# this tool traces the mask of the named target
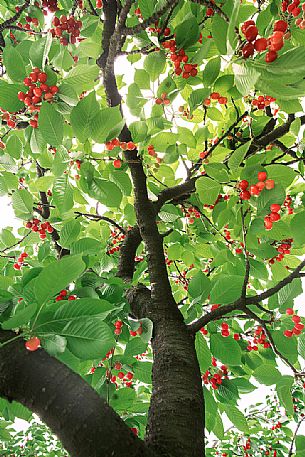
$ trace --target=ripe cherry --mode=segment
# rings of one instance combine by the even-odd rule
[[[266,230],[271,230],[273,225],[273,224],[269,216],[266,216],[264,219],[264,225]]]
[[[281,205],[277,204],[271,204],[270,207],[271,212],[279,212],[281,209]]]
[[[270,51],[266,54],[265,59],[265,61],[268,63],[270,63],[277,59],[277,52],[275,51]]]
[[[293,315],[294,314],[294,310],[291,308],[287,308],[286,310],[286,314],[289,315]]]
[[[255,49],[252,43],[248,42],[250,43],[245,44],[242,49],[242,53],[244,58],[248,58],[252,56],[254,53]]]
[[[248,187],[249,186],[249,182],[246,180],[242,180],[239,184],[239,188],[242,190],[246,190]]]
[[[274,23],[274,31],[280,31],[284,33],[287,31],[288,25],[286,21],[282,20],[279,20]]]
[[[279,215],[277,212],[271,212],[269,216],[271,221],[274,222],[276,222],[281,219],[280,213]]]
[[[265,181],[267,177],[267,173],[265,172],[258,172],[258,180],[261,181]]]
[[[40,339],[37,337],[32,337],[32,338],[25,342],[25,345],[26,349],[32,352],[36,351],[40,346]]]
[[[293,315],[292,320],[293,322],[297,324],[300,323],[301,319],[300,316],[296,315]]]
[[[259,195],[260,191],[260,189],[256,186],[258,185],[251,185],[250,188],[250,194],[255,196]]]
[[[113,164],[114,168],[118,169],[121,168],[122,164],[120,159],[117,159],[113,161]]]
[[[270,190],[274,188],[274,180],[270,179],[265,181],[265,186],[267,190]]]
[[[290,338],[293,336],[293,331],[289,330],[285,330],[284,332],[284,336]]]
[[[251,197],[251,195],[249,191],[245,190],[241,192],[240,195],[241,200],[249,200]]]
[[[258,30],[256,26],[254,25],[250,25],[246,30],[244,34],[247,41],[251,42],[255,40],[258,34]]]
[[[262,52],[266,50],[267,48],[267,40],[264,38],[260,38],[256,40],[254,44],[254,47],[257,52]]]

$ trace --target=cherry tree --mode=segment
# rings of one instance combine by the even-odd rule
[[[0,35],[1,57],[0,103],[2,122],[0,130],[0,194],[9,198],[18,223],[18,232],[7,226],[0,234],[0,371],[0,410],[4,419],[29,418],[34,411],[53,432],[71,457],[133,456],[150,457],[248,456],[302,456],[305,438],[299,432],[303,413],[295,402],[302,401],[305,351],[304,323],[293,300],[301,295],[305,264],[304,155],[302,100],[305,94],[305,5],[298,0],[226,0],[102,0],[0,0]],[[242,395],[254,391],[257,383],[274,387],[276,399],[262,407],[256,422],[238,407]],[[225,433],[223,421],[227,418],[235,428]],[[218,439],[211,446],[204,437],[211,433]],[[282,421],[277,408],[282,408],[286,416]],[[265,417],[269,418],[271,430],[265,428]],[[5,421],[0,433],[7,438]]]

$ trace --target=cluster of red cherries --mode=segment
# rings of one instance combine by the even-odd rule
[[[42,4],[43,10],[44,15],[47,15],[49,13],[54,13],[59,9],[57,4],[57,0],[42,0]]]
[[[271,36],[267,39],[262,37],[257,39],[258,33],[258,28],[253,20],[248,20],[242,25],[241,29],[247,41],[247,42],[242,49],[242,53],[244,58],[248,58],[254,55],[255,51],[260,52],[268,51],[265,56],[265,62],[270,63],[277,59],[278,55],[277,53],[284,45],[284,38],[288,27],[288,23],[284,20],[279,20],[274,23],[273,32]],[[300,0],[293,0],[298,1]]]
[[[25,226],[26,226],[26,228],[30,229],[34,232],[38,232],[39,234],[40,239],[44,240],[49,232],[49,234],[53,233],[54,229],[51,224],[47,221],[42,223],[39,219],[35,218],[31,219],[33,220],[27,222]]]
[[[292,199],[290,195],[287,195],[283,204],[283,206],[287,208],[288,212],[289,215],[293,214],[293,211],[294,213],[292,206],[291,208],[292,203]]]
[[[167,97],[167,93],[163,93],[160,95],[162,96],[155,99],[155,103],[159,105],[168,105],[170,104],[170,100]]]
[[[202,379],[204,384],[210,384],[212,388],[212,389],[217,390],[222,383],[224,379],[228,379],[228,367],[225,365],[221,365],[216,373],[212,374],[210,370],[208,370],[202,375]],[[212,358],[212,366],[216,368],[217,368],[218,364],[217,360],[213,357]]]
[[[107,254],[111,255],[120,250],[120,246],[117,244],[120,243],[125,240],[126,235],[122,233],[117,229],[117,230],[112,231],[110,235],[111,235],[110,244],[111,242],[112,246],[109,250],[108,248]]]
[[[209,97],[205,99],[203,103],[205,107],[206,106],[210,106],[211,102],[212,101],[216,101],[220,104],[223,105],[227,104],[227,97],[222,96],[217,92],[212,92]]]
[[[64,289],[59,292],[60,293],[56,296],[55,300],[56,302],[64,300],[73,301],[77,299],[77,296],[73,294],[72,294],[68,296],[68,293],[66,289]]]
[[[14,262],[13,268],[16,270],[21,270],[21,269],[24,264],[24,259],[28,257],[28,254],[26,252],[22,252],[24,253],[21,253],[16,262],[15,264]]]
[[[274,98],[270,96],[258,96],[258,97],[252,100],[252,105],[256,107],[260,110],[264,109],[272,103],[276,101],[276,98]]]
[[[39,112],[41,107],[42,100],[46,101],[51,102],[58,91],[58,86],[54,85],[50,86],[46,84],[48,77],[46,73],[36,67],[32,71],[29,76],[24,79],[24,85],[28,87],[27,92],[19,91],[18,94],[18,99],[24,103],[28,108],[29,112]],[[35,114],[34,119],[30,119],[30,125],[34,128],[38,128],[38,114]]]
[[[262,327],[258,326],[254,333],[254,337],[252,342],[248,341],[247,351],[257,351],[258,349],[258,345],[262,345],[265,349],[269,348],[271,346],[269,342],[265,340],[267,338],[265,333]]]
[[[117,375],[113,375],[111,371],[107,369],[106,374],[106,378],[111,382],[118,388],[118,384],[117,381],[119,380],[127,387],[131,387],[132,385],[133,373],[129,371],[126,374],[122,371],[118,371]],[[122,365],[119,361],[114,364],[114,369],[116,370],[120,370],[122,369]]]
[[[161,43],[163,47],[171,52],[170,56],[170,60],[174,63],[175,73],[177,76],[182,75],[183,78],[186,79],[197,76],[198,72],[197,68],[197,64],[193,64],[187,63],[189,59],[185,52],[183,48],[178,50],[176,45],[176,41],[173,39]]]
[[[191,206],[186,210],[184,210],[185,212],[184,216],[188,219],[188,223],[192,225],[195,221],[195,219],[199,219],[200,218],[200,214],[197,209]]]
[[[2,108],[0,106],[0,111],[4,114],[1,116],[3,121],[5,121],[8,127],[12,129],[14,129],[15,128],[17,123],[16,120],[16,115],[8,112]],[[4,145],[3,150],[5,146],[5,145],[3,142]]]
[[[114,334],[118,336],[119,335],[122,333],[123,322],[121,320],[117,320],[114,324],[115,327]]]
[[[277,204],[271,204],[270,207],[270,211],[271,211],[269,215],[265,216],[264,221],[264,225],[266,229],[267,230],[271,230],[273,226],[273,223],[278,221],[282,218],[281,217],[279,213],[281,209],[281,205]]]
[[[52,23],[54,28],[50,29],[52,37],[56,37],[60,39],[60,43],[66,47],[69,43],[74,44],[81,40],[80,33],[82,25],[82,21],[76,19],[71,15],[68,19],[66,15],[63,15],[59,18],[54,16]]]
[[[291,319],[294,325],[293,329],[289,330],[290,329],[285,330],[283,333],[285,337],[290,338],[295,335],[299,335],[303,332],[304,328],[304,324],[301,321],[301,317],[295,314],[293,309],[291,308],[287,308],[286,311],[286,315],[291,316]]]
[[[270,264],[274,264],[275,262],[276,261],[280,261],[279,262],[283,260],[285,255],[286,255],[290,254],[291,250],[291,246],[293,242],[293,239],[284,239],[286,240],[282,240],[276,248],[279,254],[276,256],[270,259],[269,262]]]
[[[131,141],[129,142],[121,142],[118,138],[114,138],[114,139],[106,143],[105,146],[107,151],[112,151],[115,147],[119,147],[120,148],[124,151],[128,150],[129,151],[135,150],[137,147],[135,143]],[[121,168],[122,164],[121,160],[116,158],[113,162],[113,166],[117,169]]]

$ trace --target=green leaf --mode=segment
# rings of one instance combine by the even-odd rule
[[[73,241],[75,241],[78,237],[80,233],[81,229],[81,225],[79,221],[75,220],[71,220],[71,221],[66,222],[60,232],[60,245],[63,247],[69,247]]]
[[[229,163],[229,166],[232,171],[236,171],[244,159],[251,145],[251,141],[246,142],[248,143],[243,144],[233,151],[233,152],[230,156],[228,163]]]
[[[215,41],[215,43],[221,55],[223,55],[227,54],[227,43],[226,45],[228,30],[228,25],[224,19],[218,15],[213,16],[212,29],[212,35]]]
[[[62,115],[56,111],[53,105],[47,102],[42,104],[39,116],[39,130],[44,140],[52,146],[61,146],[63,139],[63,127],[64,121]]]
[[[204,373],[211,365],[211,352],[204,337],[199,333],[196,334],[195,342],[195,346],[198,360],[200,368],[201,373]]]
[[[83,98],[73,109],[70,116],[71,124],[74,132],[76,136],[80,142],[85,143],[87,139],[91,138],[92,123],[95,116],[99,115],[100,111],[98,101],[97,103],[95,92],[91,92],[88,96]]]
[[[210,204],[210,205],[214,204],[219,194],[221,189],[221,185],[216,181],[210,178],[206,177],[200,177],[196,182],[196,189],[199,195],[200,201],[205,204]]]
[[[99,67],[96,65],[79,64],[72,69],[65,77],[65,84],[73,86],[78,90],[81,91],[87,88],[94,86],[94,81],[98,78],[99,72]]]
[[[29,52],[29,56],[33,65],[43,70],[44,70],[46,62],[52,43],[52,34],[48,32],[46,36],[41,38],[37,41],[33,42]]]
[[[302,211],[293,216],[293,217],[291,221],[291,229],[293,234],[294,244],[295,242],[297,246],[302,246],[305,242],[305,232],[304,228],[305,220],[305,211]]]
[[[43,338],[42,346],[50,355],[55,356],[62,353],[66,350],[67,342],[66,338],[63,337],[59,335],[51,335]]]
[[[140,8],[143,19],[147,19],[147,18],[151,17],[154,11],[155,2],[152,0],[138,0],[138,7]]]
[[[142,340],[142,339],[138,337],[134,337],[127,343],[124,354],[126,356],[132,356],[144,353],[146,351],[147,347],[147,343]]]
[[[268,165],[270,166],[266,166],[266,171],[268,175],[268,179],[273,179],[276,183],[280,183],[284,189],[290,186],[296,177],[297,176],[295,171],[291,168],[285,165]]]
[[[99,143],[103,143],[114,138],[119,135],[121,131],[124,124],[119,108],[120,107],[113,107],[109,108],[103,108],[100,112],[96,114],[92,120],[92,128],[91,132],[93,140]]]
[[[188,293],[194,298],[201,297],[202,300],[205,300],[208,296],[211,289],[211,283],[209,279],[205,274],[200,271],[194,276],[193,276],[189,283],[188,289]]]
[[[16,47],[8,46],[4,48],[3,55],[3,62],[5,66],[7,74],[12,81],[21,82],[27,76],[26,72],[25,65],[23,58]]]
[[[210,90],[206,88],[202,88],[194,91],[192,91],[188,100],[190,107],[191,112],[194,110],[203,103],[203,102],[210,94]]]
[[[8,154],[12,157],[19,160],[23,149],[23,145],[20,139],[17,135],[13,133],[14,134],[10,134],[8,139],[6,143],[6,150]]]
[[[224,405],[224,410],[229,420],[235,425],[237,429],[245,433],[249,433],[249,427],[246,419],[243,413],[236,407],[232,405]]]
[[[67,338],[67,345],[69,350],[77,357],[83,360],[102,358],[115,344],[113,332],[103,320],[104,319],[96,317],[85,321],[82,318],[69,322],[63,330],[61,335]]]
[[[233,64],[234,79],[235,81],[236,87],[240,93],[244,96],[248,95],[251,90],[254,89],[255,85],[260,77],[260,73],[253,68],[249,66],[245,65]]]
[[[37,278],[35,285],[35,295],[39,304],[45,303],[48,300],[61,290],[65,288],[73,281],[78,278],[83,271],[84,271],[85,265],[80,255],[76,255],[74,256],[67,256],[58,261],[54,262],[43,269]]]
[[[28,323],[35,313],[37,309],[37,303],[31,303],[23,309],[19,310],[20,311],[17,310],[16,314],[1,324],[4,331],[5,330],[9,330],[18,328],[24,326]]]
[[[199,40],[200,30],[196,18],[191,14],[189,14],[184,21],[180,23],[176,26],[175,31],[176,37],[175,35],[176,43],[178,48],[183,48],[185,49],[194,44]]]
[[[211,86],[215,81],[219,74],[221,65],[221,60],[219,56],[209,60],[206,65],[203,72],[203,82],[204,86]]]
[[[25,89],[23,88],[25,87],[14,84],[8,84],[7,82],[0,80],[0,107],[10,112],[16,112],[20,110],[24,107],[24,104],[17,98],[18,91]]]
[[[155,81],[158,77],[164,71],[166,64],[166,58],[164,53],[159,51],[157,52],[151,53],[146,56],[143,64],[144,68],[147,72],[149,74],[150,78],[151,81]]]
[[[122,198],[122,193],[118,186],[113,182],[98,178],[94,178],[91,185],[90,189],[90,193],[92,197],[96,199],[100,202],[110,207],[114,207],[119,208]]]
[[[227,337],[223,337],[218,334],[212,334],[210,341],[211,352],[215,358],[225,364],[232,365],[241,365],[241,353],[242,355],[241,349],[239,345],[231,336]]]
[[[52,191],[54,204],[55,204],[60,213],[64,213],[70,210],[73,206],[73,192],[71,187],[69,183],[68,175],[64,175],[55,179]]]
[[[267,363],[260,366],[254,370],[253,375],[257,381],[263,384],[268,386],[271,385],[276,384],[281,381],[282,377],[281,373],[272,365]]]
[[[29,191],[25,189],[21,189],[15,191],[12,196],[13,209],[14,209],[16,217],[23,219],[29,219],[31,216],[33,212],[33,198]]]
[[[152,368],[152,363],[150,362],[141,362],[136,365],[134,369],[134,377],[140,381],[141,381],[147,384],[151,384]]]
[[[244,278],[240,276],[234,275],[229,276],[225,276],[221,278],[218,278],[212,287],[210,294],[210,299],[211,303],[222,304],[228,304],[233,302],[240,298],[244,280]]]
[[[285,409],[287,414],[289,415],[293,415],[294,413],[294,409],[293,400],[291,392],[291,389],[294,382],[294,380],[292,376],[283,376],[280,382],[278,383],[277,384],[276,389],[278,397],[280,401],[280,402]]]

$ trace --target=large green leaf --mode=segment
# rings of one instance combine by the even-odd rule
[[[150,78],[151,81],[155,81],[162,72],[164,71],[166,63],[166,58],[163,52],[155,52],[147,55],[145,59],[143,64],[144,68],[147,72],[149,74]]]
[[[236,407],[232,405],[224,405],[224,410],[229,420],[235,425],[237,429],[245,433],[249,433],[249,428],[245,415]]]
[[[196,334],[195,342],[195,346],[199,364],[201,373],[204,373],[211,365],[211,352],[204,337],[199,333]]]
[[[70,117],[73,130],[80,142],[85,143],[86,140],[91,137],[91,134],[93,118],[99,114],[99,105],[96,99],[95,92],[91,92],[88,96],[82,99],[73,109]]]
[[[16,216],[22,219],[29,219],[31,216],[33,212],[33,198],[29,191],[26,189],[21,189],[15,191],[12,196],[12,200],[13,206]]]
[[[62,231],[61,229],[60,234],[60,245],[63,247],[69,247],[73,241],[77,240],[77,239],[81,230],[81,225],[79,221],[75,220],[72,220],[67,222],[63,225]]]
[[[77,357],[84,360],[103,358],[108,351],[113,347],[115,343],[114,334],[102,318],[95,317],[97,318],[87,319],[79,318],[68,323],[61,333],[61,335],[67,338],[67,345],[70,351]]]
[[[239,345],[231,336],[227,337],[223,337],[218,334],[212,334],[210,342],[211,351],[214,357],[218,360],[225,364],[232,365],[240,365],[241,361],[241,353],[242,355],[241,349]]]
[[[80,274],[84,271],[85,265],[80,255],[76,255],[74,256],[67,256],[58,261],[52,263],[43,269],[43,270],[38,277],[35,284],[35,293],[37,301],[40,304],[44,303],[61,290],[65,288],[73,281],[78,278]]]
[[[3,62],[5,66],[8,75],[10,79],[14,82],[22,82],[25,77],[27,76],[26,72],[25,65],[23,58],[17,48],[10,46],[4,47],[3,56]]]
[[[232,275],[230,276],[226,276],[217,279],[213,286],[211,290],[210,296],[210,300],[212,303],[223,304],[227,304],[232,303],[236,300],[240,298],[243,284],[244,280],[242,276]]]
[[[188,291],[190,295],[194,298],[201,296],[202,300],[206,299],[209,293],[211,288],[211,284],[209,279],[205,274],[200,271],[190,280],[189,284]]]
[[[46,102],[42,104],[39,116],[39,130],[44,140],[52,146],[61,146],[63,139],[63,126],[64,122],[63,117],[54,107],[51,103]]]
[[[281,381],[282,377],[281,373],[278,370],[274,365],[267,363],[265,363],[254,370],[253,375],[257,381],[263,384],[268,386],[271,385],[276,384]]]
[[[95,141],[99,143],[103,143],[119,135],[121,131],[124,124],[120,111],[118,107],[113,107],[109,108],[105,108],[96,114],[92,119],[91,131],[92,137]]]
[[[221,189],[221,185],[216,181],[210,178],[206,177],[202,177],[196,181],[196,189],[199,195],[199,197],[202,203],[211,205],[214,204],[219,194]]]
[[[0,104],[1,108],[10,112],[15,112],[21,110],[25,105],[17,98],[18,91],[24,90],[24,86],[20,86],[16,84],[8,84],[7,82],[0,80]]]
[[[24,326],[28,323],[35,313],[37,309],[37,303],[32,303],[20,310],[17,310],[16,314],[15,314],[7,320],[5,321],[1,324],[3,329],[6,330],[15,329]]]
[[[73,206],[73,191],[69,182],[68,175],[64,175],[56,179],[54,183],[52,193],[53,191],[53,201],[60,213],[64,213],[70,210]]]

